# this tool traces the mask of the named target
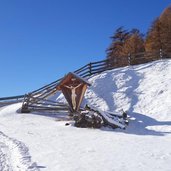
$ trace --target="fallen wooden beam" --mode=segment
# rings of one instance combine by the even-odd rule
[[[120,128],[125,129],[127,125],[127,118],[121,117],[122,113],[119,117],[115,115],[115,118],[114,116],[112,117],[109,116],[109,113],[96,108],[91,106],[91,107],[87,105],[86,108],[86,109],[96,112],[102,117],[105,124],[106,125],[108,125],[112,127],[113,128],[118,128],[116,127]],[[121,124],[120,119],[123,119],[124,121],[124,123],[122,123]]]

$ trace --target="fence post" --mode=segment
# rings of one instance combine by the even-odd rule
[[[108,70],[111,66],[110,65],[110,60],[108,58],[106,61],[106,67]]]
[[[92,63],[90,61],[89,66],[89,73],[91,77],[92,74]]]
[[[160,49],[160,59],[163,59],[162,49]]]
[[[131,65],[131,54],[129,52],[128,57],[128,65]]]
[[[21,113],[29,113],[30,111],[28,108],[30,98],[30,94],[25,94],[25,96],[22,104]]]

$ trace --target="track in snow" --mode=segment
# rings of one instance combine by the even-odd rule
[[[17,140],[9,137],[4,134],[5,133],[0,132],[0,171],[37,171],[39,170],[36,163],[32,163],[31,158],[30,154],[29,156],[29,151],[25,144],[20,141]]]
[[[12,171],[12,169],[10,165],[9,153],[8,148],[4,143],[0,143],[0,171]]]

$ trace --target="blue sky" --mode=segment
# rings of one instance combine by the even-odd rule
[[[140,29],[145,34],[151,22],[171,3],[171,0],[1,0],[0,3],[0,82],[0,97],[7,96],[18,95],[23,94],[38,88],[61,77],[66,73],[74,70],[91,61],[95,61],[105,59],[106,56],[105,51],[111,42],[110,37],[118,26],[123,26],[127,29],[136,28]]]

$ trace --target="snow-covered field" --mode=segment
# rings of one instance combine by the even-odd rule
[[[47,171],[134,171],[170,171],[171,165],[171,86],[171,60],[164,60],[140,65],[120,68],[104,72],[89,79],[89,82],[93,84],[87,91],[85,97],[85,102],[102,110],[117,111],[123,110],[128,111],[130,118],[130,123],[126,130],[117,129],[113,130],[108,128],[97,129],[77,128],[71,125],[65,126],[66,121],[58,121],[58,115],[50,115],[30,113],[31,114],[21,114],[17,112],[21,105],[20,103],[0,108],[0,171],[34,171],[38,170]],[[62,94],[56,99],[63,101]]]

